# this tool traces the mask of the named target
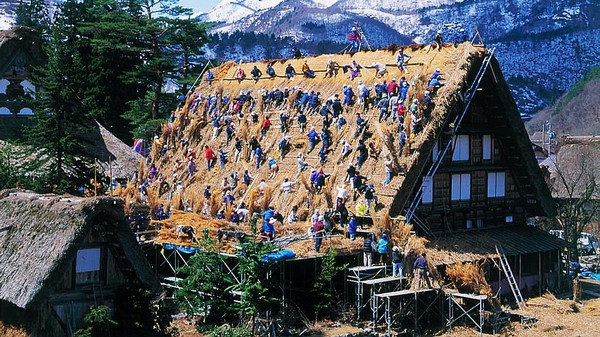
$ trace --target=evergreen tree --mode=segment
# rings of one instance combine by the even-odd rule
[[[225,322],[230,322],[234,315],[235,311],[233,305],[233,295],[226,289],[234,284],[234,280],[230,273],[225,269],[224,264],[223,257],[216,252],[212,250],[213,240],[208,240],[203,243],[203,247],[196,252],[190,259],[188,264],[177,271],[186,276],[176,284],[180,287],[174,293],[175,299],[178,304],[184,311],[190,315],[204,314],[206,324],[219,324]]]
[[[46,2],[43,0],[20,0],[15,11],[16,15],[15,24],[18,26],[26,26],[35,29],[41,38],[47,36],[51,22],[48,8]]]
[[[84,97],[87,71],[87,66],[83,63],[79,50],[80,44],[72,23],[76,18],[77,4],[69,0],[62,6],[62,13],[58,15],[50,31],[49,41],[46,46],[46,53],[49,57],[46,67],[36,69],[33,75],[33,81],[37,87],[45,89],[38,92],[34,104],[37,112],[34,117],[35,124],[26,128],[25,133],[29,143],[38,149],[36,154],[37,164],[36,171],[41,173],[39,191],[62,193],[77,193],[80,188],[90,184],[93,174],[93,159],[84,150],[85,136],[93,124],[82,105],[82,97]]]

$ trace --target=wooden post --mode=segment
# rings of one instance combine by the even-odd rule
[[[97,196],[97,160],[98,159],[94,158],[94,196]]]
[[[539,262],[538,260],[539,266],[538,285],[538,296],[541,296],[542,294],[542,279],[543,281],[542,274],[542,254],[540,251],[538,254],[539,258]]]

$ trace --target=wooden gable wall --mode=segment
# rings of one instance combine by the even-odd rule
[[[454,136],[457,140],[453,146],[454,152],[447,153],[433,180],[427,200],[422,201],[414,214],[434,232],[448,232],[526,223],[527,217],[534,213],[527,205],[535,195],[531,181],[536,177],[530,177],[522,159],[529,153],[522,153],[517,143],[523,140],[514,136],[514,118],[507,118],[509,114],[519,115],[517,110],[511,110],[510,105],[502,101],[502,96],[498,92],[497,79],[494,74],[488,71],[459,129]],[[440,136],[439,145],[434,150],[426,167],[430,166],[437,148],[442,148],[443,142],[452,137],[448,134]],[[456,186],[460,180],[462,187],[467,187],[468,193]],[[467,158],[463,155],[468,151]]]

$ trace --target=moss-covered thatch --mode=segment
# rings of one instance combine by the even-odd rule
[[[156,290],[156,280],[132,232],[124,222],[124,208],[122,199],[107,197],[100,197],[88,199],[69,196],[42,195],[20,190],[6,190],[0,192],[0,299],[21,308],[28,309],[51,292],[58,282],[62,279],[74,260],[78,246],[82,244],[91,230],[102,235],[113,233],[116,241],[114,245],[120,247],[130,263],[141,283]]]

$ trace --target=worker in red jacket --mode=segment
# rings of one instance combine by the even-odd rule
[[[262,138],[264,138],[271,125],[271,122],[268,116],[266,116],[262,123],[261,128],[261,132]]]
[[[216,156],[213,150],[207,145],[205,145],[205,158],[207,162],[207,168],[209,172]]]
[[[360,40],[361,36],[356,27],[353,27],[352,30],[349,35],[349,39],[351,43],[351,45],[350,52],[354,51],[358,52],[360,49]]]

